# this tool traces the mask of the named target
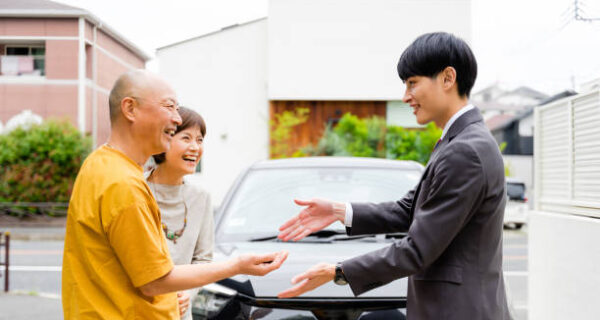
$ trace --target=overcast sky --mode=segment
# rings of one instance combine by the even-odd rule
[[[600,77],[600,20],[593,22],[574,21],[573,0],[472,0],[473,31],[472,46],[479,63],[479,73],[474,92],[496,82],[510,88],[525,85],[549,94],[558,92]],[[149,54],[155,56],[155,48],[214,31],[233,24],[244,22],[267,16],[269,0],[101,0],[54,0],[56,1],[86,9],[90,11]],[[600,0],[580,0],[583,17],[600,19]],[[150,62],[148,68],[157,72],[157,62]]]

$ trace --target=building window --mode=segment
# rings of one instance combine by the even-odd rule
[[[36,75],[41,76],[45,75],[45,49],[44,45],[4,45],[4,53],[0,58],[0,73],[3,75]]]
[[[92,80],[93,80],[93,49],[92,45],[86,44],[85,47],[85,51],[86,71],[86,78]]]

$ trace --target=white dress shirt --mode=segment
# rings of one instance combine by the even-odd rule
[[[467,104],[467,105],[458,110],[448,121],[445,125],[441,136],[439,140],[443,140],[443,139],[451,126],[460,116],[474,108],[473,104]],[[347,228],[352,226],[353,210],[350,202],[345,202],[345,220],[344,224]]]

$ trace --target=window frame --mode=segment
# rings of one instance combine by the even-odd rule
[[[4,49],[3,56],[29,56],[33,57],[34,61],[34,70],[40,70],[40,76],[45,76],[45,62],[46,50],[45,52],[46,44],[12,44],[8,43],[4,45]],[[27,55],[22,55],[8,54],[8,48],[27,48]],[[44,49],[44,55],[36,54],[37,55],[32,54],[34,48],[40,48]],[[40,60],[43,61],[43,68],[36,68],[36,64],[35,62]]]

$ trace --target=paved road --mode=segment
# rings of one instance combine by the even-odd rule
[[[12,240],[10,254],[10,294],[0,294],[0,320],[40,319],[55,320],[63,319],[60,297],[61,285],[61,272],[63,241],[24,241]],[[4,251],[1,251],[1,256],[4,257]]]
[[[33,320],[37,319],[50,320],[59,320],[63,319],[62,312],[62,307],[59,299],[40,296],[35,296],[20,294],[6,294],[0,293],[0,320],[19,320],[23,319]]]
[[[14,240],[11,246],[11,269],[10,282],[12,295],[0,295],[0,319],[62,319],[62,313],[60,301],[62,252],[63,246],[63,241],[20,241]],[[516,320],[527,320],[527,229],[516,231],[504,231],[504,262],[505,278],[514,310]]]
[[[504,257],[503,262],[503,266],[505,273],[505,278],[509,299],[512,300],[513,312],[516,320],[527,320],[527,303],[528,289],[527,285],[528,275],[528,254],[527,231],[525,226],[523,230],[513,231],[508,230],[504,232],[503,251]]]

